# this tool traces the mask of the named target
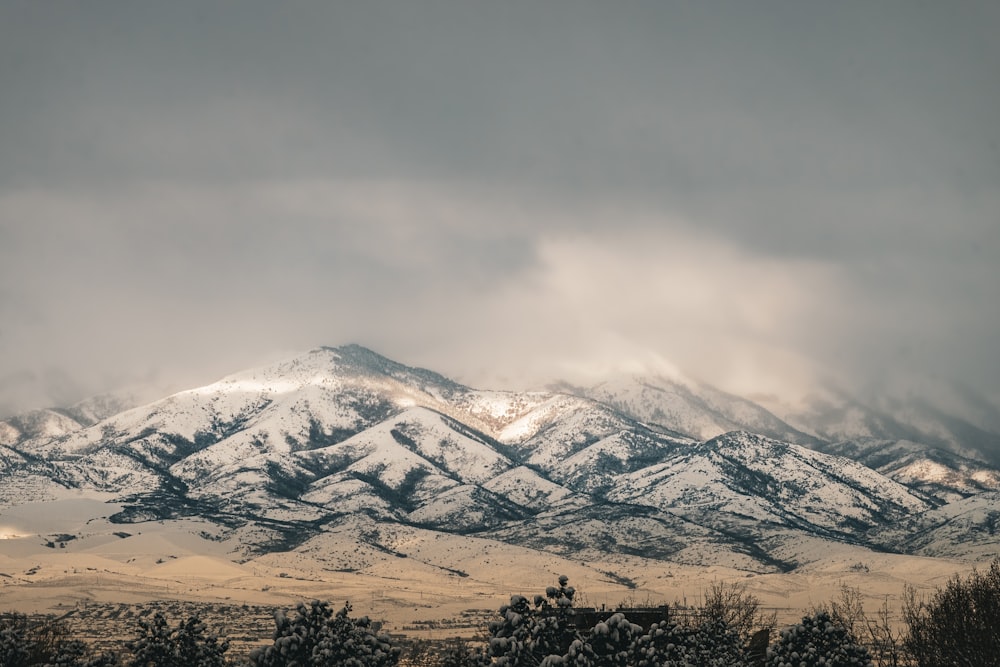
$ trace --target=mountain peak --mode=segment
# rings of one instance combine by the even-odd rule
[[[440,374],[426,369],[408,366],[392,360],[362,345],[352,343],[337,347],[324,346],[312,351],[308,354],[324,353],[334,355],[338,369],[353,371],[368,375],[384,376],[407,383],[415,383],[419,385],[433,385],[452,390],[462,388],[459,384]]]
[[[116,414],[87,428],[78,423],[59,430],[47,414],[40,439],[23,440],[19,422],[8,421],[0,436],[18,444],[0,451],[0,507],[38,495],[38,489],[78,489],[113,496],[122,509],[112,520],[125,523],[195,518],[209,523],[244,556],[346,539],[371,546],[371,533],[348,534],[350,522],[366,516],[393,530],[427,530],[453,535],[474,532],[478,538],[555,552],[564,545],[598,558],[612,551],[699,565],[717,563],[759,571],[790,568],[811,558],[800,543],[820,554],[833,542],[857,548],[914,549],[896,526],[923,528],[928,507],[997,487],[995,470],[940,456],[914,456],[909,446],[884,464],[900,481],[852,460],[801,446],[805,436],[756,404],[709,387],[634,376],[565,394],[472,390],[434,372],[397,363],[359,344],[321,348]],[[962,541],[963,524],[948,529]]]

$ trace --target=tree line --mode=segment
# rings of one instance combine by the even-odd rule
[[[912,587],[904,590],[902,614],[906,629],[893,627],[887,603],[872,617],[863,610],[860,591],[846,587],[839,598],[809,612],[799,623],[777,630],[774,615],[764,613],[759,600],[739,584],[711,584],[702,606],[691,614],[676,614],[667,606],[643,613],[637,610],[600,611],[575,607],[576,591],[565,577],[532,599],[516,594],[487,626],[481,641],[451,640],[433,650],[404,652],[403,642],[386,634],[366,616],[352,617],[349,602],[338,609],[323,601],[300,602],[293,611],[277,611],[272,639],[244,656],[229,656],[229,642],[213,634],[196,615],[172,625],[161,613],[137,621],[134,637],[123,642],[121,650],[100,652],[71,635],[59,621],[39,622],[17,613],[0,614],[0,667],[379,667],[391,667],[407,661],[441,667],[843,667],[986,667],[1000,664],[1000,556],[983,573],[975,569],[966,579],[956,576],[928,597],[919,597]]]

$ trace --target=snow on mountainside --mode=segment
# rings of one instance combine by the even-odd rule
[[[14,449],[0,444],[0,473],[10,470],[22,465],[26,462],[26,457]]]
[[[51,408],[31,411],[0,420],[0,445],[15,445],[28,440],[47,439],[65,435],[95,423],[144,402],[143,397],[150,397],[153,390],[134,388],[120,391],[101,394],[76,403],[67,408]]]
[[[52,409],[44,409],[25,413],[0,421],[0,445],[14,446],[31,439],[44,439],[62,436],[80,429],[85,425],[65,413]]]
[[[297,531],[296,522],[314,523],[340,507],[325,508],[324,498],[366,497],[372,501],[366,510],[380,511],[385,518],[424,524],[451,522],[469,529],[524,515],[528,510],[490,491],[486,482],[519,466],[494,447],[501,445],[474,427],[486,424],[501,426],[541,399],[469,390],[429,371],[407,368],[354,345],[336,349],[324,348],[281,364],[232,375],[212,385],[179,393],[158,402],[123,412],[93,427],[28,443],[32,451],[57,461],[66,483],[114,491],[145,490],[123,496],[127,507],[117,519],[127,521],[205,514],[222,521],[264,520],[270,523],[271,539],[281,541]],[[544,488],[533,495],[546,497],[569,496],[570,492]],[[556,486],[538,477],[537,486]]]
[[[986,491],[1000,491],[1000,471],[978,460],[966,458],[951,452],[904,440],[899,441],[868,439],[849,441],[818,446],[821,451],[857,461],[903,484],[946,502],[956,501]]]
[[[1000,491],[983,493],[951,503],[920,516],[922,527],[908,535],[906,546],[910,552],[933,557],[970,558],[991,558],[997,556],[1000,534]]]
[[[753,402],[718,390],[702,383],[683,378],[669,378],[661,376],[620,376],[589,388],[573,388],[571,392],[603,402],[640,421],[659,425],[700,440],[715,437],[729,431],[744,430],[799,444],[811,444],[814,438],[794,428]]]
[[[621,378],[585,392],[506,392],[470,389],[430,371],[406,367],[357,345],[319,349],[280,363],[231,375],[217,382],[122,411],[90,425],[40,418],[33,438],[14,421],[10,444],[0,443],[0,508],[67,487],[94,490],[112,496],[120,509],[108,513],[119,523],[197,519],[214,527],[209,532],[233,545],[235,557],[250,558],[348,539],[367,549],[389,548],[371,537],[374,526],[393,526],[463,535],[588,558],[611,554],[701,565],[723,565],[761,572],[791,569],[837,544],[891,551],[940,549],[958,555],[967,539],[976,553],[999,541],[978,528],[990,525],[989,506],[961,505],[997,488],[1000,473],[986,464],[930,452],[924,445],[820,442],[755,404],[682,379]],[[909,538],[909,530],[935,534],[923,541]],[[707,442],[691,434],[716,434]]]
[[[635,419],[707,438],[724,431],[741,430],[851,458],[890,475],[893,479],[927,493],[943,503],[995,487],[991,473],[1000,461],[1000,409],[968,390],[940,388],[939,393],[947,397],[946,408],[931,406],[926,400],[873,397],[867,405],[836,389],[821,388],[802,405],[793,409],[773,399],[766,401],[769,409],[676,374],[670,377],[644,376],[620,376],[590,389],[572,389],[574,393],[594,397]],[[905,452],[891,442],[910,442],[913,450]],[[874,458],[868,458],[866,452],[882,452]]]
[[[763,523],[808,529],[812,533],[849,540],[855,533],[896,522],[910,515],[930,509],[932,505],[900,484],[890,482],[874,471],[860,464],[754,434],[733,432],[694,447],[680,455],[621,478],[609,498],[676,510],[684,516],[724,514]]]
[[[608,407],[588,399],[565,395],[553,395],[549,400],[530,410],[519,419],[510,423],[498,435],[498,439],[506,445],[523,461],[544,471],[555,480],[576,489],[593,493],[608,487],[616,474],[633,470],[660,459],[678,445],[693,443],[656,432]]]

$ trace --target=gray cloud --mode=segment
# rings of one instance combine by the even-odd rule
[[[430,3],[239,3],[6,4],[0,15],[0,411],[155,376],[181,383],[197,382],[287,351],[357,340],[407,362],[429,365],[472,382],[525,382],[661,357],[729,388],[794,393],[832,369],[857,385],[899,370],[958,379],[999,397],[1000,357],[996,356],[1000,246],[1000,113],[998,11],[993,3],[624,3]]]

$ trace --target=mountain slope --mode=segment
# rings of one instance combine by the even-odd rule
[[[1000,490],[1000,471],[979,460],[964,457],[952,452],[904,440],[859,439],[818,446],[820,451],[848,458],[863,464],[911,488],[919,491],[943,503],[955,501],[983,492]]]
[[[705,384],[681,377],[622,375],[588,388],[569,388],[573,393],[605,403],[640,421],[665,427],[698,440],[712,438],[730,431],[749,431],[780,440],[802,444],[811,444],[815,438],[789,425],[756,403],[721,391]]]
[[[955,457],[930,459],[920,447],[819,443],[750,403],[703,387],[627,382],[617,399],[610,384],[602,386],[605,400],[555,392],[497,392],[467,388],[436,373],[399,364],[358,346],[318,349],[287,361],[231,375],[215,383],[117,413],[87,427],[43,430],[0,451],[0,507],[65,488],[87,489],[110,497],[118,507],[106,513],[118,524],[197,521],[201,530],[231,545],[233,557],[245,560],[347,539],[362,549],[378,549],[372,526],[470,536],[582,558],[641,558],[698,565],[721,565],[761,572],[790,570],[838,545],[883,550],[960,553],[965,539],[978,554],[994,539],[977,527],[992,525],[989,512],[970,502],[995,483],[994,470]],[[763,434],[735,430],[704,441],[680,433],[740,423],[830,450],[826,453]],[[962,473],[933,488],[918,468],[925,459]],[[673,418],[666,410],[639,420],[633,412],[650,409],[668,393],[683,397]],[[932,536],[923,541],[908,536],[919,531]],[[837,451],[867,462],[878,470],[840,455]],[[970,504],[940,506],[950,498]]]
[[[906,551],[926,556],[958,558],[992,558],[996,556],[1000,539],[1000,492],[991,491],[979,494],[942,506],[920,517],[921,527],[905,536]]]
[[[725,524],[799,529],[814,535],[850,542],[865,543],[869,531],[891,525],[932,508],[932,504],[904,487],[857,463],[749,433],[730,433],[694,447],[664,462],[623,476],[609,498],[670,510],[693,521],[718,528]]]

